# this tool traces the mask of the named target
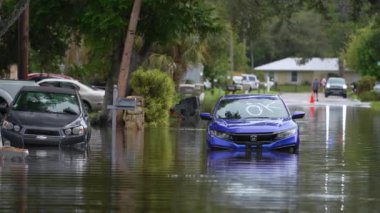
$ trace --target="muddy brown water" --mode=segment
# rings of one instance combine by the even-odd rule
[[[301,144],[299,154],[290,154],[283,152],[258,152],[208,151],[205,142],[205,123],[178,124],[170,128],[148,128],[139,132],[119,130],[116,144],[111,144],[111,129],[94,129],[89,148],[79,147],[29,147],[30,154],[24,162],[16,161],[2,161],[0,165],[0,212],[260,212],[376,212],[380,210],[380,113],[367,108],[340,106],[320,106],[290,106],[290,111],[301,110],[306,112],[305,118],[298,121],[301,129]]]

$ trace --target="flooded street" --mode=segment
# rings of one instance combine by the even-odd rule
[[[89,148],[81,147],[31,147],[25,162],[11,161],[2,161],[0,168],[0,212],[167,212],[254,212],[258,211],[281,212],[377,212],[380,206],[380,113],[365,107],[322,104],[296,106],[290,103],[290,112],[301,110],[306,112],[305,118],[297,120],[301,128],[301,142],[299,154],[289,154],[285,152],[257,152],[208,151],[205,143],[206,129],[206,122],[202,121],[196,125],[188,125],[169,128],[147,128],[141,132],[118,130],[116,144],[111,144],[111,129],[93,129],[92,137]]]

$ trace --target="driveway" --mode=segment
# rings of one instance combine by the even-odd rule
[[[361,101],[349,98],[350,97],[346,98],[335,96],[330,96],[327,98],[325,98],[323,93],[318,94],[318,102],[315,97],[315,100],[314,105],[335,105],[340,106],[342,105],[360,107],[370,107],[370,103],[368,102],[361,102]],[[286,103],[286,104],[291,105],[311,105],[310,101],[311,93],[280,93],[280,95]]]

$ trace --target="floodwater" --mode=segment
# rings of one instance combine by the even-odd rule
[[[305,118],[298,121],[301,128],[301,144],[299,154],[290,154],[283,152],[254,152],[208,151],[205,142],[205,125],[204,121],[195,125],[180,125],[170,128],[147,128],[143,131],[126,131],[118,129],[116,143],[112,144],[111,129],[94,129],[89,148],[81,147],[29,147],[30,154],[24,162],[16,161],[2,161],[0,165],[0,212],[220,212],[380,212],[380,113],[367,108],[340,106],[290,106],[290,111],[301,110],[306,112]]]

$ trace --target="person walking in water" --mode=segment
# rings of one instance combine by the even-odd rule
[[[325,87],[327,82],[326,78],[324,78],[321,80],[321,84],[323,91],[324,93],[325,91]]]
[[[317,102],[318,100],[318,92],[319,82],[317,78],[316,77],[312,83],[312,91],[315,96]]]

